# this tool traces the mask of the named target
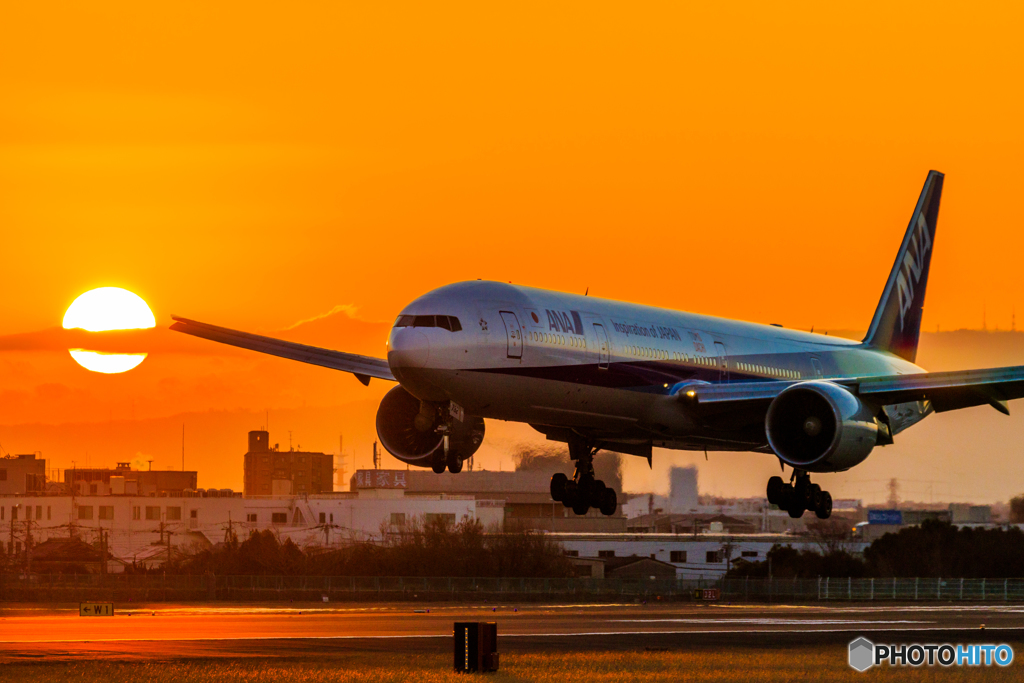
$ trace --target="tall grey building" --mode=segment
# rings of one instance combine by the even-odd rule
[[[673,467],[670,471],[670,494],[669,498],[670,512],[678,514],[688,513],[699,505],[698,494],[698,468],[692,465],[685,467]]]

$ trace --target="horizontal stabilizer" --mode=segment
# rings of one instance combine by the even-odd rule
[[[838,378],[825,381],[843,386],[866,401],[882,406],[926,400],[931,402],[936,412],[940,412],[980,405],[989,405],[1000,412],[1008,414],[1007,401],[1024,397],[1024,366],[1000,368],[939,372],[860,378]],[[786,388],[799,382],[779,381],[763,381],[693,386],[697,404],[727,404],[769,402]]]

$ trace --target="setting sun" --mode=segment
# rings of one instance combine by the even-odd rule
[[[155,327],[155,317],[146,302],[139,296],[125,289],[114,287],[104,287],[88,291],[77,298],[66,311],[63,321],[64,329],[82,329],[92,332],[133,329],[147,329]],[[147,357],[146,353],[131,354],[115,353],[105,353],[76,348],[68,351],[79,365],[91,371],[109,374],[123,373],[136,367]]]
[[[79,296],[68,308],[63,319],[63,328],[68,329],[81,328],[91,332],[130,329],[147,329],[155,327],[155,317],[145,301],[137,295],[125,289],[114,287],[102,287],[87,292]]]

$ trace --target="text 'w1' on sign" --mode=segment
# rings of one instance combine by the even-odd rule
[[[114,608],[113,603],[80,603],[80,616],[114,616]]]

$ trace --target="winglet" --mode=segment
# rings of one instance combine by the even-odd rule
[[[928,175],[868,331],[863,343],[890,352],[913,362],[916,357],[923,308],[944,177],[942,173],[932,170]]]

